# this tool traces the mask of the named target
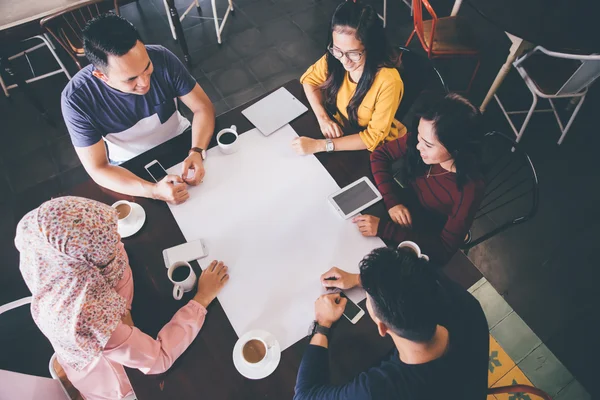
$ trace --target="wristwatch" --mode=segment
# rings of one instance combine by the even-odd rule
[[[326,152],[330,153],[334,151],[335,148],[334,145],[333,141],[331,139],[327,138],[326,141]]]
[[[312,322],[311,329],[310,328],[309,334],[311,337],[315,335],[313,334],[319,333],[324,335],[329,338],[330,328],[320,325],[316,320]]]
[[[197,152],[201,155],[202,160],[205,160],[207,156],[207,154],[206,150],[203,149],[198,147],[193,147],[189,150],[188,155],[192,152],[192,151]]]

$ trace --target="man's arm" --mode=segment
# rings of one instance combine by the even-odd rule
[[[74,147],[84,167],[89,175],[99,185],[114,191],[128,195],[158,199],[177,204],[184,202],[189,196],[187,189],[185,184],[176,184],[184,182],[181,178],[170,174],[158,183],[151,183],[141,178],[124,168],[117,166],[109,165],[104,142],[105,141],[101,140],[96,143],[87,147]]]
[[[196,83],[192,91],[180,98],[183,103],[193,112],[191,148],[196,147],[206,150],[209,144],[214,131],[215,121],[215,117],[214,108],[209,98],[200,86]],[[194,152],[190,152],[189,156],[184,160],[182,168],[182,178],[188,183],[192,185],[196,185],[201,182],[204,175],[204,169],[201,154]],[[187,179],[189,169],[194,169],[194,176]]]
[[[329,381],[329,370],[328,337],[317,332],[312,338],[309,346],[305,352],[299,369],[295,391],[294,400],[371,400],[368,389],[366,373],[361,374],[352,381],[344,385],[338,386],[331,385]],[[347,300],[338,294],[322,295],[315,303],[315,320],[321,325],[329,328],[341,317]]]

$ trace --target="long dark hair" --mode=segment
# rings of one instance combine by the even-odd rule
[[[481,124],[481,115],[478,109],[462,96],[454,93],[450,93],[416,113],[413,129],[407,140],[407,161],[404,165],[406,169],[406,176],[410,179],[414,179],[424,173],[427,168],[416,147],[418,142],[417,136],[418,132],[418,124],[421,119],[432,122],[434,130],[438,140],[447,150],[453,158],[456,171],[457,188],[461,189],[468,180],[473,179],[479,175],[480,159],[480,146],[483,135],[483,128]]]
[[[387,40],[383,26],[375,10],[369,5],[364,5],[359,2],[346,1],[337,7],[332,17],[328,41],[328,45],[333,45],[333,31],[342,31],[355,30],[355,36],[363,45],[365,49],[366,60],[363,72],[359,81],[355,92],[348,105],[347,110],[348,117],[351,128],[358,131],[365,128],[358,125],[358,109],[368,91],[371,87],[377,73],[381,67],[394,66],[394,57]],[[328,52],[327,55],[328,77],[322,87],[325,91],[325,107],[331,116],[337,114],[337,94],[343,82],[346,72],[341,62]]]

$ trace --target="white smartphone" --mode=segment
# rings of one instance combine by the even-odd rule
[[[339,295],[347,299],[347,301],[343,315],[353,324],[355,324],[364,316],[365,312],[342,292],[341,291]]]
[[[200,259],[208,256],[208,250],[202,238],[197,240],[179,245],[163,250],[163,256],[165,264],[167,268],[175,262],[180,261],[190,262],[191,261]]]
[[[148,172],[155,182],[158,182],[168,175],[168,174],[161,164],[156,160],[155,160],[145,165],[145,168]]]

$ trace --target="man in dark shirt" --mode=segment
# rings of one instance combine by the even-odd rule
[[[439,399],[482,400],[486,398],[489,339],[486,318],[477,300],[455,283],[437,274],[425,260],[419,258],[409,249],[379,248],[368,255],[360,262],[360,274],[352,274],[333,268],[321,276],[323,286],[347,289],[361,284],[367,293],[367,309],[381,336],[390,335],[396,347],[379,365],[360,374],[347,384],[336,386],[330,384],[328,370],[328,330],[342,315],[346,302],[339,294],[322,295],[315,304],[316,331],[304,355],[298,374],[294,400],[435,400]]]

